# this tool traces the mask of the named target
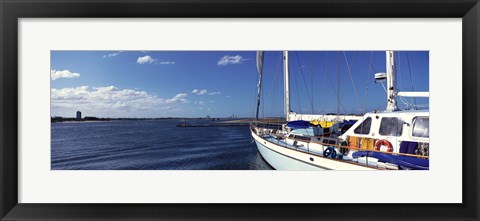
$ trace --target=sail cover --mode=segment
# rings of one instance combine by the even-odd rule
[[[257,70],[260,76],[262,75],[263,69],[263,51],[257,51],[256,57],[257,61]]]
[[[259,80],[257,85],[258,89],[257,98],[257,103],[256,118],[258,121],[259,110],[260,102],[261,88],[263,69],[263,51],[257,51],[256,57],[257,59],[257,69],[259,76]]]
[[[303,129],[308,128],[310,127],[310,123],[311,122],[302,120],[298,120],[296,121],[292,121],[288,122],[287,126],[293,129]]]
[[[353,158],[355,158],[365,156],[377,158],[378,160],[382,162],[386,162],[396,164],[401,167],[412,169],[423,170],[428,170],[429,168],[429,160],[420,158],[410,157],[397,155],[387,154],[377,152],[365,151],[359,151],[352,154]]]

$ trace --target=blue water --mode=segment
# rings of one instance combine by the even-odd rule
[[[80,122],[51,123],[51,170],[58,170],[269,170],[273,169],[263,160],[257,150],[255,144],[251,142],[251,138],[248,126],[222,127],[176,127],[182,120],[170,120],[136,121]]]

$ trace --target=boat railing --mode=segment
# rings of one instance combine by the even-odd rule
[[[251,124],[251,126],[256,127],[260,127],[270,129],[276,129],[278,130],[282,128],[283,123],[275,122],[256,121],[252,121]]]
[[[311,151],[310,150],[309,143],[313,143],[317,144],[322,145],[323,149],[323,151],[325,151],[325,147],[331,146],[333,147],[346,149],[351,150],[359,151],[376,152],[384,154],[388,154],[402,156],[414,157],[418,158],[429,159],[429,156],[418,155],[412,154],[403,153],[391,152],[381,151],[372,149],[360,148],[348,146],[346,146],[338,144],[333,144],[321,142],[313,141],[308,141],[303,139],[299,139],[294,137],[288,137],[288,139],[294,140],[302,142],[307,143],[306,149],[307,153],[316,154]],[[263,134],[272,135],[270,136],[281,137],[277,134],[266,131],[262,131]]]

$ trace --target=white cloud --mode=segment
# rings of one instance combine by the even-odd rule
[[[195,101],[194,104],[202,105],[206,103],[203,101]]]
[[[51,80],[55,80],[61,78],[76,78],[80,77],[80,74],[78,73],[73,73],[68,70],[62,70],[64,71],[56,70],[51,70]]]
[[[192,90],[192,92],[193,94],[202,95],[207,93],[209,91],[206,89],[196,89]]]
[[[180,93],[176,95],[172,98],[165,100],[165,103],[186,103],[190,102],[190,101],[186,99],[187,95],[186,93]]]
[[[51,89],[51,97],[52,101],[55,100],[81,100],[85,98],[89,95],[88,87],[86,86],[79,86],[81,87],[72,88],[54,89],[56,88]]]
[[[159,61],[159,60],[148,55],[145,55],[145,56],[137,58],[137,63],[140,64],[146,64],[163,65],[172,65],[176,63],[173,61]]]
[[[139,64],[143,64],[147,63],[151,64],[157,61],[156,60],[156,59],[153,58],[148,55],[145,56],[141,57],[138,57],[137,59],[137,63]]]
[[[136,111],[151,110],[160,104],[164,103],[164,100],[156,96],[143,91],[130,89],[120,89],[114,86],[100,87],[95,87],[91,90],[86,86],[81,86],[79,87],[58,89],[52,88],[51,91],[51,105],[55,108],[72,108],[80,110],[88,110],[92,112],[99,111]]]
[[[224,66],[232,64],[241,64],[242,62],[248,60],[239,55],[231,56],[226,55],[221,58],[220,59],[217,63],[217,65]]]
[[[203,94],[214,95],[218,95],[222,93],[218,91],[214,92],[210,92],[209,94],[207,89],[193,89],[191,93],[199,95],[205,95]]]
[[[103,58],[109,58],[114,57],[120,54],[122,52],[120,51],[118,52],[112,53],[104,55],[103,54]]]

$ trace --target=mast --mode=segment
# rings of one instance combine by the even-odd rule
[[[389,111],[393,111],[397,110],[396,101],[395,99],[397,91],[395,79],[396,70],[395,68],[394,55],[393,51],[386,51],[386,65],[387,93],[387,105],[386,110]]]
[[[257,61],[257,69],[259,76],[259,80],[257,86],[258,90],[257,95],[257,102],[256,117],[257,122],[258,120],[259,111],[260,103],[261,91],[261,87],[263,72],[263,63],[264,59],[263,55],[263,51],[257,51],[257,57],[256,55]]]
[[[284,80],[285,106],[285,110],[286,120],[287,122],[291,119],[289,119],[290,110],[290,106],[289,87],[289,74],[288,55],[288,51],[284,51],[283,54],[284,54],[283,59],[284,57]]]
[[[338,83],[337,88],[337,117],[340,113],[340,51],[337,51],[337,85]]]

